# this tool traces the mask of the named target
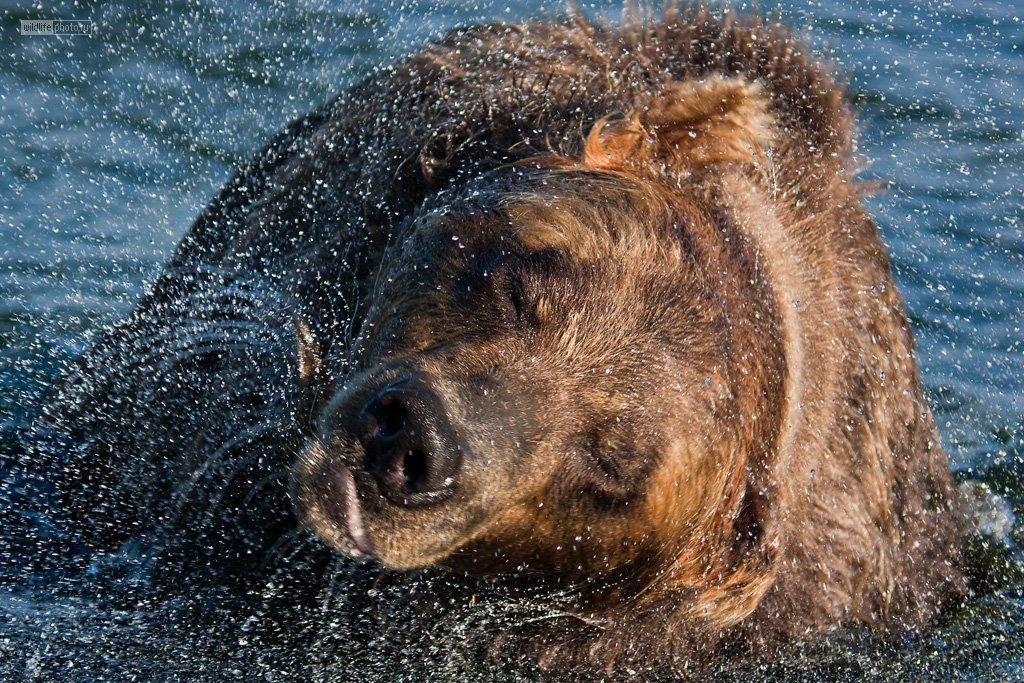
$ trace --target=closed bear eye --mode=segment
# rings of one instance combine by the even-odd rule
[[[654,462],[653,453],[635,438],[628,428],[618,431],[606,428],[592,430],[584,436],[575,466],[578,470],[580,488],[586,493],[593,495],[599,502],[611,504],[627,502],[642,493],[644,481]]]
[[[477,326],[479,332],[486,334],[504,331],[514,331],[532,327],[535,322],[533,314],[535,300],[514,263],[503,262],[499,256],[482,259],[480,264],[465,274],[453,289],[454,304],[466,313],[466,320]]]
[[[535,304],[536,298],[532,295],[528,283],[524,281],[520,274],[509,268],[503,268],[491,274],[493,303],[494,308],[500,312],[505,323],[514,329],[531,328],[536,327]]]
[[[522,323],[531,317],[533,305],[527,300],[522,279],[513,275],[508,276],[507,295],[512,307],[510,311],[514,316],[516,321]]]

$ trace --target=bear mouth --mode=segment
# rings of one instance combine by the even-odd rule
[[[373,555],[373,545],[366,531],[360,506],[354,477],[352,471],[347,467],[338,467],[336,475],[336,495],[340,498],[335,502],[340,514],[343,532],[355,550],[362,555]]]

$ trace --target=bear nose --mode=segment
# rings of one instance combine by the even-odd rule
[[[454,493],[457,473],[461,465],[461,449],[442,402],[423,375],[414,375],[390,384],[376,395],[362,408],[359,418],[359,439],[366,456],[366,469],[376,480],[381,493],[393,503],[409,508],[422,507],[442,502]]]

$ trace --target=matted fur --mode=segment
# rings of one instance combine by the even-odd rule
[[[380,559],[391,568],[430,564],[456,570],[442,582],[453,599],[378,625],[375,615],[403,609],[403,591],[377,591],[376,585],[415,585],[400,571],[377,568],[365,583],[343,562],[348,588],[327,587],[324,605],[378,600],[345,638],[345,647],[382,647],[375,629],[431,633],[483,586],[559,597],[559,618],[501,622],[486,652],[517,656],[561,674],[650,667],[680,671],[729,651],[760,651],[844,625],[919,628],[961,589],[958,524],[948,471],[918,379],[910,330],[876,229],[861,204],[850,147],[851,117],[828,71],[779,27],[696,8],[604,26],[578,18],[461,28],[395,65],[380,68],[343,96],[291,126],[223,189],[183,241],[168,272],[132,319],[141,329],[188,319],[196,287],[180,274],[209,267],[227,275],[256,273],[300,321],[298,368],[305,400],[291,387],[265,407],[279,417],[317,429],[295,465],[296,493],[304,521],[341,550],[352,550],[320,476],[351,444],[336,440],[333,422],[357,387],[402,361],[435,376],[457,420],[501,442],[493,423],[470,421],[497,394],[524,438],[514,447],[532,467],[515,470],[508,450],[490,449],[490,480],[470,460],[462,476],[485,492],[471,514],[452,505],[428,512],[363,510]],[[179,479],[191,484],[169,507],[186,511],[228,480],[208,461],[245,462],[249,483],[282,471],[302,444],[297,427],[235,455],[238,442],[206,439],[172,403],[164,411],[158,381],[144,371],[120,375],[133,393],[99,399],[79,378],[128,365],[145,337],[124,324],[102,340],[66,395],[77,426],[101,425],[78,456],[96,475],[58,484],[69,518],[89,542],[121,543],[132,527],[209,569],[210,557],[187,546],[160,496]],[[264,368],[232,361],[229,353],[199,366],[214,386],[300,384]],[[235,520],[247,551],[273,549],[295,520],[250,528]],[[490,272],[474,258],[497,246],[522,258],[522,273]],[[187,439],[142,441],[124,429],[144,401],[147,424]],[[208,391],[204,423],[231,426],[239,408]],[[133,497],[148,475],[151,489],[141,510]],[[130,462],[132,491],[117,485]],[[97,508],[113,519],[92,526]],[[495,292],[515,289],[514,306]],[[485,381],[496,393],[472,393]],[[98,501],[84,512],[73,501]]]

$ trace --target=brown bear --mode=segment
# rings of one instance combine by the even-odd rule
[[[604,26],[580,17],[459,29],[402,61],[376,70],[353,89],[288,128],[228,184],[187,235],[167,272],[134,316],[100,342],[79,377],[98,367],[117,382],[70,382],[66,400],[96,421],[133,405],[133,421],[104,432],[103,443],[80,451],[81,463],[131,462],[129,469],[56,484],[60,496],[76,520],[103,509],[108,523],[83,525],[78,540],[91,545],[125,540],[128,518],[150,517],[156,529],[188,528],[205,542],[206,559],[263,552],[296,526],[285,512],[283,473],[295,452],[291,489],[300,520],[340,553],[378,567],[393,583],[425,566],[462,582],[564,597],[557,620],[495,634],[499,649],[557,671],[622,671],[640,665],[679,671],[735,648],[754,652],[846,625],[919,628],[965,586],[960,566],[960,526],[950,476],[918,378],[910,329],[875,226],[863,207],[851,151],[851,114],[827,70],[780,27],[696,8]],[[284,345],[294,318],[298,328],[298,377],[288,377]],[[414,621],[387,624],[389,634],[423,627]],[[100,418],[87,397],[99,395],[109,407]]]
[[[919,626],[962,586],[950,475],[919,383],[910,331],[876,228],[863,208],[850,149],[851,120],[839,87],[804,49],[777,29],[746,21],[718,21],[702,11],[608,29],[576,20],[485,27],[457,33],[399,64],[372,87],[394,93],[401,116],[389,123],[413,140],[406,157],[437,196],[393,233],[372,274],[361,330],[341,372],[320,356],[308,330],[300,334],[301,375],[311,394],[311,436],[295,468],[296,499],[307,524],[338,551],[401,569],[431,565],[478,574],[533,572],[572,584],[615,575],[615,590],[593,589],[582,610],[602,628],[593,638],[537,648],[546,657],[612,662],[621,651],[643,658],[679,658],[728,636],[768,644],[849,624]],[[334,131],[308,153],[313,159],[331,154]],[[349,116],[381,117],[381,111],[354,111]]]

